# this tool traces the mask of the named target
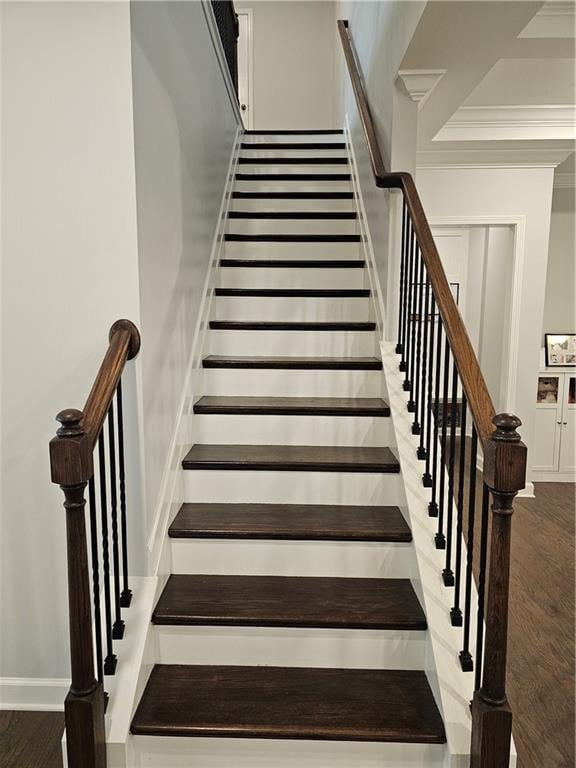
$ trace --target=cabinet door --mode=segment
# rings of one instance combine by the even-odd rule
[[[557,472],[559,467],[559,459],[562,428],[563,384],[564,376],[556,374],[557,375],[539,375],[538,382],[534,445],[532,449],[532,468],[536,471],[544,471]]]
[[[576,472],[576,426],[575,422],[576,416],[576,375],[565,375],[564,399],[562,416],[560,456],[560,461],[559,470],[562,472]]]

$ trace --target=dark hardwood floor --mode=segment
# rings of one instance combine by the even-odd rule
[[[513,529],[508,691],[514,714],[514,734],[519,754],[518,768],[575,768],[574,734],[574,533],[575,485],[543,483],[536,485],[536,499],[517,499]],[[63,726],[62,713],[0,711],[0,768],[61,768],[60,742]]]

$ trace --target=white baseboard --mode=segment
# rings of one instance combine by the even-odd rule
[[[0,678],[0,710],[52,711],[63,711],[65,698],[70,686],[70,680],[66,678],[7,678]]]

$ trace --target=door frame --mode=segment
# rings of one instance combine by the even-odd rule
[[[488,214],[484,215],[444,216],[429,217],[430,227],[455,226],[461,227],[468,226],[511,226],[513,231],[512,294],[508,319],[509,323],[508,362],[504,398],[507,412],[516,413],[516,395],[518,360],[521,333],[520,318],[524,264],[526,217],[522,215],[499,215]]]
[[[250,104],[249,119],[245,125],[246,130],[253,130],[255,119],[254,88],[254,66],[253,43],[253,8],[241,8],[236,10],[237,17],[246,16],[247,44],[247,49],[248,53],[247,57],[248,73],[248,103]],[[238,76],[241,74],[238,69]]]

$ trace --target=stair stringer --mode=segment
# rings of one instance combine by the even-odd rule
[[[382,342],[381,347],[383,369],[391,412],[391,444],[400,462],[406,502],[404,512],[412,532],[417,571],[413,583],[428,621],[426,661],[425,671],[444,721],[447,740],[446,768],[468,768],[470,763],[471,718],[470,709],[474,684],[474,673],[461,671],[458,654],[462,647],[462,628],[451,626],[450,612],[453,602],[454,587],[444,587],[441,575],[445,562],[445,551],[435,549],[434,538],[437,527],[437,519],[428,516],[428,505],[431,499],[431,491],[422,485],[423,463],[416,455],[420,439],[411,430],[413,416],[407,410],[408,395],[403,389],[403,374],[399,371],[394,342]],[[471,593],[471,649],[473,653],[478,600],[476,586],[473,578]],[[510,768],[516,768],[517,758],[515,744],[512,740]],[[453,508],[453,541],[456,541],[457,509]],[[462,538],[463,565],[465,561],[466,545]]]
[[[155,661],[158,657],[157,638],[151,619],[154,607],[172,569],[170,541],[167,534],[169,526],[184,499],[182,460],[193,441],[191,437],[194,426],[193,401],[204,394],[202,359],[206,352],[209,323],[219,267],[218,263],[225,245],[224,238],[243,132],[238,128],[230,158],[226,184],[224,189],[203,289],[202,297],[172,439],[166,460],[157,506],[154,511],[153,523],[148,542],[148,577],[133,578],[134,599],[126,615],[126,634],[118,650],[118,664],[116,676],[105,678],[105,688],[110,694],[110,701],[105,719],[108,768],[131,768],[140,765],[133,746],[134,737],[130,733],[130,724]],[[64,766],[67,767],[66,736],[64,731],[62,746]],[[147,762],[147,768],[159,768],[163,763]]]

